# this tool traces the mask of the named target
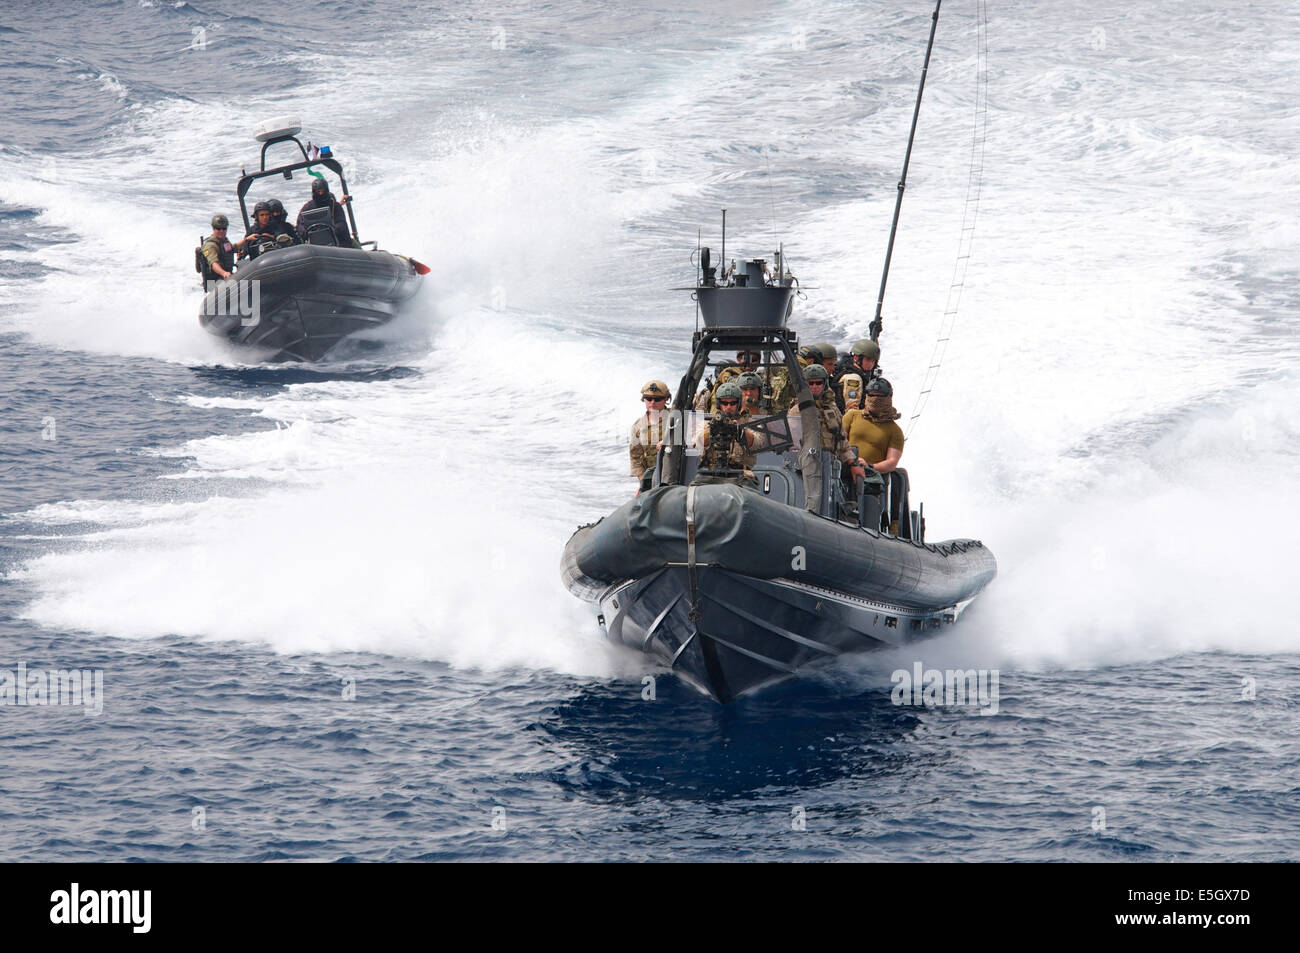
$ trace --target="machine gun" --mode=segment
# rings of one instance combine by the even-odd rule
[[[709,440],[708,445],[709,455],[722,463],[717,467],[701,468],[701,472],[711,475],[726,476],[742,472],[739,468],[728,466],[731,452],[736,443],[742,440],[742,427],[737,419],[720,415],[709,419],[708,424]]]

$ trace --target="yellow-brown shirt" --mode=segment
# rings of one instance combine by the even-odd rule
[[[893,420],[883,422],[873,421],[857,409],[851,409],[844,415],[842,425],[849,445],[857,445],[861,460],[873,465],[884,461],[890,448],[902,451],[905,439],[902,428]]]

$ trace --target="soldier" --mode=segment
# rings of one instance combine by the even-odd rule
[[[258,245],[265,241],[275,241],[275,236],[272,230],[272,216],[267,201],[258,201],[254,207],[254,220],[242,243],[245,252],[250,259],[256,258]]]
[[[904,444],[904,435],[896,420],[902,416],[892,405],[892,385],[883,378],[873,378],[865,384],[866,406],[860,410],[851,410],[844,416],[842,424],[849,444],[857,446],[860,458],[880,473],[889,473],[898,467]]]
[[[751,371],[741,374],[735,381],[740,388],[742,396],[742,412],[754,416],[766,415],[769,411],[761,397],[762,383],[761,379],[757,373]]]
[[[296,231],[299,239],[304,242],[308,240],[306,227],[302,220],[303,213],[318,208],[331,208],[332,224],[339,247],[354,247],[354,242],[350,233],[346,217],[342,205],[350,201],[350,196],[346,194],[336,201],[324,178],[313,178],[311,188],[311,199],[301,208],[296,225]]]
[[[794,389],[790,384],[788,371],[783,363],[783,355],[779,352],[769,355],[769,360],[777,363],[770,363],[767,372],[767,380],[769,391],[769,407],[775,410],[782,410],[788,407],[794,398]]]
[[[872,481],[877,479],[873,474],[880,474],[892,487],[889,498],[891,511],[888,515],[889,532],[896,535],[903,516],[903,501],[906,495],[906,484],[903,473],[897,471],[904,445],[904,433],[896,422],[901,415],[892,405],[892,385],[883,377],[874,377],[865,384],[866,406],[860,410],[850,410],[844,417],[843,424],[849,444],[857,447],[861,460],[873,467]],[[876,517],[872,516],[868,521],[874,523]],[[873,490],[873,494],[879,495],[880,490]]]
[[[739,350],[736,355],[736,363],[742,372],[756,372],[762,359],[761,352],[756,350]]]
[[[841,372],[834,378],[833,386],[836,398],[842,412],[854,409],[861,409],[864,405],[866,383],[880,374],[876,365],[880,354],[879,346],[871,339],[860,339],[853,344],[845,362],[837,362]]]
[[[820,342],[814,345],[821,356],[821,362],[828,374],[830,379],[833,380],[836,373],[835,367],[838,360],[838,351],[834,344]]]
[[[718,412],[716,397],[717,388],[723,384],[739,377],[742,372],[739,366],[730,365],[721,369],[717,375],[716,382],[706,381],[704,387],[694,402],[693,409],[700,413],[714,413]]]
[[[812,364],[804,371],[804,378],[818,408],[821,424],[820,449],[834,452],[841,461],[850,464],[856,475],[865,475],[865,468],[856,462],[849,441],[845,439],[841,414],[829,387],[829,376],[821,364]],[[789,417],[797,419],[799,415],[797,407],[791,407]],[[809,442],[806,434],[800,441],[806,446]]]
[[[296,243],[296,233],[294,228],[287,223],[287,213],[281,201],[277,199],[269,199],[266,204],[271,214],[271,232],[275,235],[277,243],[281,245],[291,245]]]
[[[855,342],[851,349],[851,355],[853,366],[863,377],[864,383],[874,377],[880,377],[880,372],[878,364],[882,353],[878,343],[868,338]]]
[[[641,396],[646,408],[646,412],[633,423],[629,438],[629,449],[631,464],[630,475],[640,481],[648,469],[654,466],[659,445],[662,441],[663,413],[666,408],[669,392],[666,384],[661,381],[653,380],[646,383],[641,390]]]
[[[777,408],[790,408],[796,400],[796,387],[789,379],[784,367],[779,372],[779,387],[778,381],[774,379],[772,386],[772,407]],[[815,345],[806,345],[799,348],[796,354],[796,360],[802,370],[806,371],[809,366],[821,364],[820,352]]]
[[[228,218],[223,214],[215,214],[211,220],[212,234],[204,238],[201,247],[201,253],[207,264],[205,278],[212,276],[223,279],[231,279],[233,275],[235,251],[243,247],[243,242],[232,244],[227,238]]]
[[[699,441],[702,449],[699,470],[691,485],[729,484],[757,486],[752,470],[756,458],[754,452],[758,443],[757,435],[743,426],[750,418],[741,408],[742,395],[740,387],[733,381],[719,385],[716,395],[720,413],[700,433]]]
[[[820,364],[822,361],[820,351],[816,345],[805,345],[798,350],[796,358],[801,368],[805,369],[812,364]]]

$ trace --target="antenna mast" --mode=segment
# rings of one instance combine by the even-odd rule
[[[936,0],[936,4],[932,17],[932,24],[920,81],[902,172],[897,187],[897,197],[874,318],[869,327],[871,340],[878,341],[882,326],[882,309],[888,275],[901,209],[901,204],[906,185],[906,180],[926,77],[930,60],[942,0]]]

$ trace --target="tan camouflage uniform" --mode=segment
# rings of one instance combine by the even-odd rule
[[[653,421],[651,417],[652,412],[648,411],[633,423],[629,436],[629,451],[631,464],[630,475],[635,478],[640,479],[646,471],[655,465],[658,446],[662,439],[663,420]]]
[[[716,376],[714,385],[710,388],[703,389],[697,397],[693,409],[700,413],[717,413],[718,409],[715,396],[717,388],[722,384],[728,381],[733,380],[743,372],[737,365],[731,365],[721,369]]]

